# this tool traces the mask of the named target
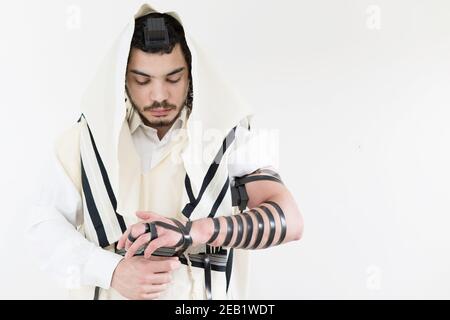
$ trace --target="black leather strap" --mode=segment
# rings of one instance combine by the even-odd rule
[[[156,222],[153,222],[149,223],[144,223],[144,228],[145,226],[144,232],[136,238],[133,236],[131,230],[130,233],[128,235],[128,240],[131,242],[133,242],[142,235],[148,233],[152,234],[151,235],[151,237],[150,241],[152,241],[158,237],[157,231],[155,226]],[[164,224],[163,222],[160,223]]]
[[[179,221],[175,219],[170,219],[178,226],[182,233],[183,238],[184,240],[181,249],[177,250],[177,255],[180,256],[185,252],[188,247],[192,245],[192,239],[190,233],[190,229],[192,225],[192,222],[190,221],[187,222],[186,226],[185,226]]]
[[[285,216],[282,209],[281,208],[278,204],[272,201],[266,201],[266,202],[274,207],[278,213],[279,217],[280,217],[281,231],[279,240],[276,245],[278,245],[282,243],[285,238],[287,231],[287,226]]]
[[[260,245],[263,236],[264,230],[264,221],[261,215],[257,210],[252,209],[250,210],[253,214],[254,213],[258,223],[258,231],[255,242],[252,248],[255,249]]]
[[[217,239],[218,236],[220,231],[220,222],[218,218],[213,218],[214,230],[213,234],[209,240],[208,239],[207,243],[210,244]]]
[[[280,183],[283,183],[279,179],[269,175],[249,175],[251,176],[247,176],[240,178],[236,179],[237,184],[235,185],[242,185],[251,182],[264,180],[268,180]]]
[[[100,291],[100,287],[96,286],[95,288],[94,295],[94,300],[99,300]]]
[[[160,226],[164,228],[169,229],[173,231],[177,232],[181,234],[181,237],[179,241],[175,246],[176,247],[178,247],[182,245],[184,241],[184,238],[182,232],[179,228],[167,223],[160,221],[154,221],[155,225]]]
[[[237,236],[234,244],[233,247],[239,247],[239,246],[242,241],[243,236],[244,224],[242,217],[239,215],[235,215],[235,217],[237,224]]]
[[[192,245],[193,241],[191,236],[190,233],[193,221],[187,221],[184,232],[188,235],[186,236],[185,237],[186,242],[185,245],[185,249],[183,249],[182,253],[189,247]]]
[[[128,239],[131,243],[132,242],[136,241],[137,238],[133,237],[130,229],[130,233],[128,235]]]
[[[272,243],[274,239],[276,229],[275,220],[270,210],[266,206],[260,205],[259,208],[260,208],[264,211],[267,216],[269,220],[269,227],[270,227],[268,240],[267,241],[263,248],[268,248]]]
[[[268,174],[253,174],[241,177],[235,177],[234,184],[231,188],[232,206],[238,206],[241,212],[246,209],[249,199],[246,189],[245,184],[250,182],[267,180],[272,181],[283,184],[279,175],[274,172],[270,170],[262,170],[261,173],[270,173]]]
[[[206,299],[208,300],[212,300],[211,285],[211,264],[209,256],[209,254],[205,254],[203,257],[203,263],[205,279],[205,287]]]
[[[245,211],[242,215],[245,217],[247,224],[247,231],[245,241],[243,247],[243,248],[247,248],[252,238],[253,230],[253,222],[251,216],[246,212]]]
[[[157,225],[167,229],[181,233],[181,232],[178,227],[172,225],[161,221],[155,221],[154,223]],[[175,220],[177,219],[172,219]]]
[[[246,189],[245,185],[237,185],[236,187],[232,189],[232,196],[234,194],[235,201],[233,201],[233,196],[232,198],[233,206],[239,206],[239,208],[241,212],[247,208],[247,206],[249,199]],[[233,191],[234,189],[235,191],[234,193]]]
[[[158,238],[158,235],[155,223],[153,221],[152,223],[148,223],[146,224],[146,228],[147,230],[147,226],[148,224],[149,231],[151,235],[151,237],[150,241],[152,241],[157,238]]]
[[[222,246],[226,247],[230,244],[234,231],[233,221],[231,217],[229,216],[225,216],[224,218],[226,219],[227,225],[227,231],[226,236],[224,242]]]

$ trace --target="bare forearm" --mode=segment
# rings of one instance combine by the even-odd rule
[[[209,241],[215,232],[214,220],[219,227],[219,231],[216,237],[207,244],[217,247],[221,246],[248,249],[261,249],[301,239],[303,227],[303,222],[299,211],[295,202],[289,194],[282,193],[275,195],[257,206],[240,214],[233,215],[226,218],[222,216],[217,218],[205,218],[194,221],[193,226],[193,237],[194,245],[205,244]]]

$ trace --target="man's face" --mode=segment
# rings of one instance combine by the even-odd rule
[[[130,57],[127,69],[126,82],[128,93],[132,103],[139,112],[145,124],[152,127],[169,129],[178,117],[185,103],[189,86],[189,72],[188,67],[183,55],[180,44],[177,43],[170,54],[148,53],[138,49],[132,48],[130,53]]]

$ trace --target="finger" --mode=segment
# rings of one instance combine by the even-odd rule
[[[160,293],[166,290],[168,285],[169,284],[165,283],[163,284],[158,284],[144,285],[143,287],[143,291],[147,294],[156,293]]]
[[[153,273],[149,279],[149,283],[154,284],[166,284],[171,282],[172,280],[172,275],[168,272],[164,272],[160,273]]]
[[[165,246],[169,244],[168,241],[169,240],[165,237],[159,237],[150,242],[144,252],[144,257],[148,259],[153,253],[155,251],[159,248]]]
[[[134,256],[134,255],[139,248],[149,242],[150,238],[150,234],[149,233],[139,236],[134,243],[127,249],[127,253],[125,254],[125,258],[128,259]]]
[[[160,297],[160,293],[152,293],[150,294],[144,294],[142,297],[143,299],[148,300],[152,300],[156,299]]]
[[[175,256],[173,257],[157,256],[152,255],[147,259],[150,261],[158,261],[175,260],[175,261],[179,260],[179,257]]]
[[[125,250],[129,250],[129,249],[132,245],[135,242],[133,242],[129,239],[130,235],[130,234],[135,238],[132,230],[130,230],[130,232],[128,234],[126,240],[125,238],[125,242],[124,246]]]
[[[145,225],[141,223],[140,223],[133,225],[130,229],[131,235],[136,239],[143,234],[144,234],[145,230]],[[125,240],[125,249],[128,250],[133,243],[129,238],[129,233],[127,237]]]
[[[147,211],[137,211],[136,214],[137,217],[141,219],[146,220],[154,218],[157,216],[155,213]]]
[[[149,266],[149,272],[157,273],[166,272],[171,272],[179,268],[181,264],[179,261],[168,260],[166,261],[153,261]]]
[[[129,232],[130,232],[130,228],[128,228],[122,235],[118,242],[117,246],[117,250],[118,248],[119,250],[124,248],[125,242],[127,240]]]

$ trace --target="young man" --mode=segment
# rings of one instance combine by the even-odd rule
[[[248,269],[246,249],[260,249],[300,239],[303,228],[303,222],[295,201],[275,171],[252,154],[249,145],[252,134],[250,113],[211,69],[201,51],[186,36],[179,17],[175,13],[163,14],[144,4],[111,50],[83,100],[83,113],[78,123],[60,138],[56,147],[56,162],[47,187],[32,212],[32,219],[28,232],[44,267],[73,289],[78,289],[83,298],[120,299],[218,299],[245,298]]]

